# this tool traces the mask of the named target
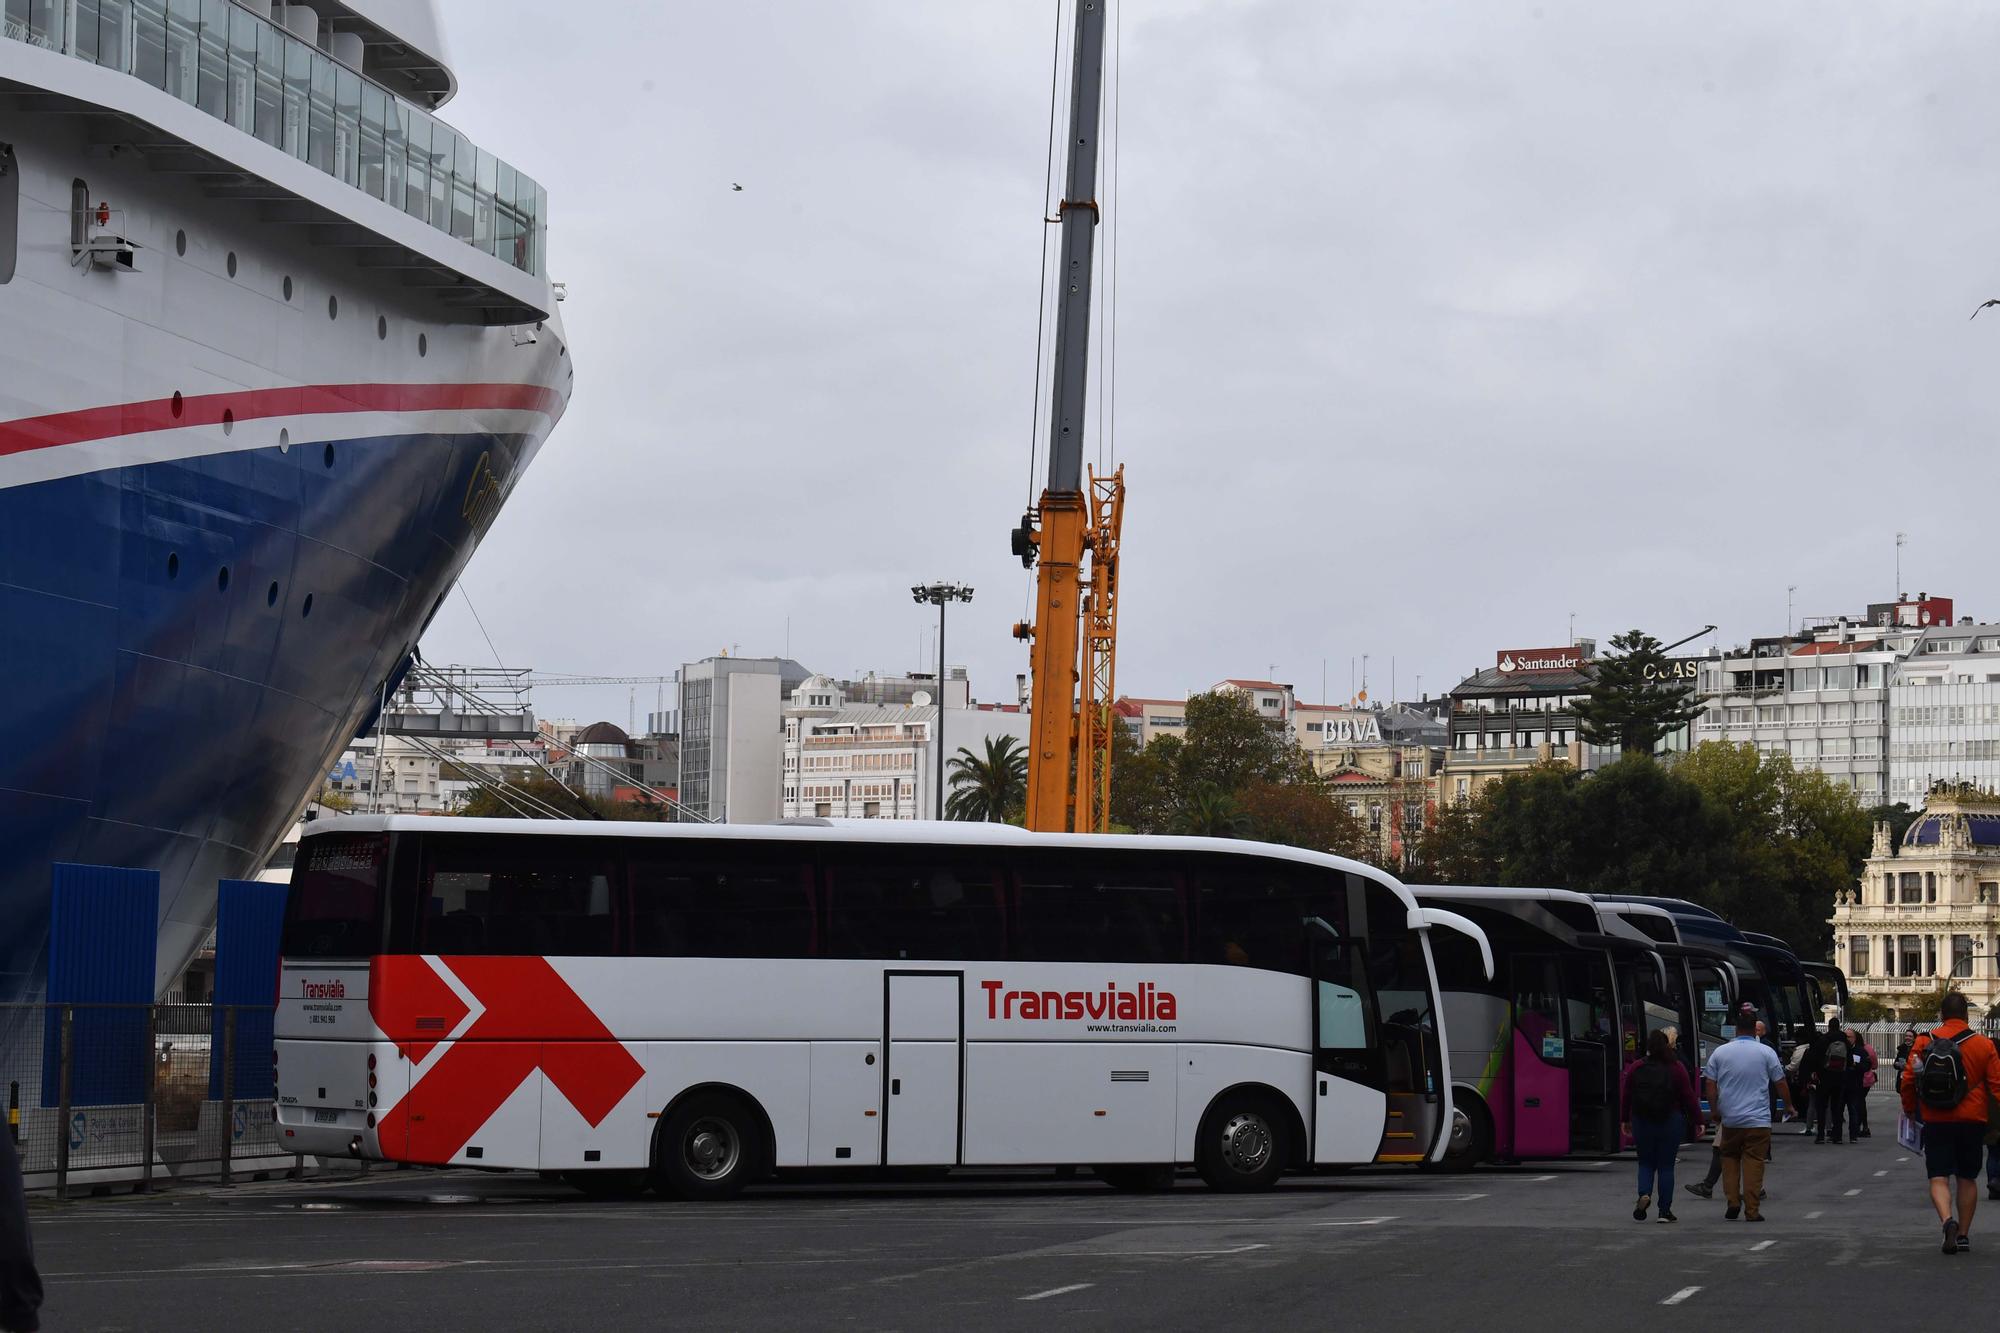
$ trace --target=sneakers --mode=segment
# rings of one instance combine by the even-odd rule
[[[1724,1219],[1734,1221],[1740,1216],[1742,1210],[1740,1204],[1730,1204],[1726,1209]]]
[[[1635,1221],[1643,1222],[1646,1218],[1651,1199],[1651,1195],[1640,1195],[1633,1210],[1633,1217]]]
[[[1705,1200],[1713,1198],[1713,1186],[1702,1182],[1696,1182],[1685,1185],[1687,1192]],[[2000,1197],[2000,1187],[1994,1187],[1994,1197]]]
[[[1671,1210],[1663,1205],[1659,1210],[1654,1222],[1661,1224],[1669,1224],[1677,1222],[1677,1218]]]
[[[1946,1220],[1942,1225],[1943,1238],[1942,1253],[1949,1255],[1954,1255],[1959,1252],[1959,1224],[1956,1219]]]
[[[1956,1248],[1959,1253],[1966,1253],[1970,1251],[1971,1247],[1971,1242],[1969,1236],[1962,1233],[1957,1238],[1957,1244]]]

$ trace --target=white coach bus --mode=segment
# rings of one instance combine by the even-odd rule
[[[1190,1162],[1218,1190],[1263,1189],[1287,1169],[1438,1159],[1452,1112],[1428,930],[1463,930],[1491,958],[1479,929],[1362,864],[1270,845],[1203,839],[1044,835],[976,824],[707,826],[366,816],[317,821],[305,831],[289,894],[276,1029],[277,1117],[286,1148],[311,1154],[558,1172],[583,1189],[719,1198],[782,1168],[1089,1166],[1118,1188],[1157,1188]]]

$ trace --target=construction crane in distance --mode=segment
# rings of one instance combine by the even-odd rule
[[[543,674],[530,671],[525,677],[523,683],[530,688],[581,686],[601,686],[624,685],[628,687],[628,734],[636,727],[636,690],[638,686],[651,684],[656,687],[656,712],[664,712],[664,687],[678,682],[677,675],[630,676],[573,674]]]
[[[1086,484],[1083,455],[1095,233],[1101,214],[1096,198],[1106,0],[1076,0],[1067,162],[1062,199],[1054,224],[1061,226],[1046,490],[1012,534],[1012,551],[1030,569],[1039,564],[1034,622],[1015,625],[1015,636],[1030,643],[1032,684],[1026,827],[1038,831],[1108,831],[1119,549],[1124,501],[1123,466],[1100,478],[1093,469]]]

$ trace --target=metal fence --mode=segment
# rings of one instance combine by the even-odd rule
[[[0,1004],[0,1084],[6,1095],[7,1130],[16,1142],[28,1188],[51,1188],[65,1200],[75,1188],[128,1184],[145,1191],[159,1178],[215,1178],[226,1185],[242,1175],[299,1169],[303,1159],[282,1150],[275,1125],[271,1005],[121,1004]]]

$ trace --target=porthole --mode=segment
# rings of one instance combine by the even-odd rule
[[[221,422],[224,435],[229,437],[233,432],[233,410],[225,409],[222,414]]]
[[[166,564],[167,577],[171,580],[177,578],[179,566],[179,559],[177,553],[170,552]]]
[[[238,261],[236,253],[232,250],[227,253],[226,260],[226,270],[229,278],[235,278],[238,270]]]
[[[283,299],[288,302],[292,300],[293,296],[293,279],[288,275],[283,278],[282,285],[282,291]]]
[[[335,457],[335,451],[333,443],[329,442],[324,446],[323,457],[324,466],[329,469],[333,468]]]
[[[386,340],[388,329],[386,318],[385,316],[378,316],[378,340]]]
[[[418,340],[418,349],[420,357],[427,356],[428,346],[427,335],[420,332]]]
[[[282,454],[287,453],[289,449],[289,433],[288,429],[281,429],[279,439],[279,449]]]
[[[172,396],[170,404],[170,411],[172,416],[177,419],[183,415],[184,407],[183,394],[179,391],[175,391]]]
[[[309,617],[313,606],[313,595],[309,593],[303,598],[300,612],[302,619]]]
[[[329,319],[338,319],[338,304],[337,295],[329,295],[328,302],[328,307]]]
[[[187,249],[187,236],[184,228],[176,231],[176,241],[175,241],[177,256],[184,257]]]
[[[218,592],[226,591],[229,585],[230,577],[229,568],[225,565],[218,570],[217,581]]]
[[[276,581],[272,581],[269,585],[267,591],[267,607],[275,607],[278,599],[279,591],[279,586]]]

